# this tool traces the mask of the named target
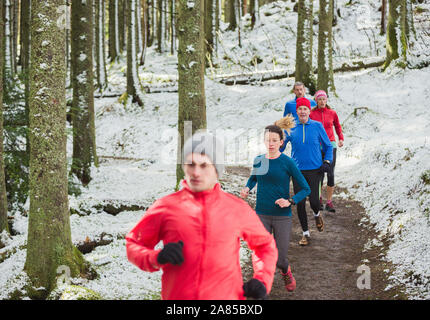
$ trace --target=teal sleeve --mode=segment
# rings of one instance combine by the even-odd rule
[[[246,186],[247,188],[248,186],[249,190],[252,190],[254,188],[257,183],[257,178],[255,174],[251,174],[251,175],[248,180]]]
[[[294,162],[290,162],[290,172],[292,177],[296,180],[299,185],[301,189],[298,193],[293,196],[292,198],[296,204],[303,200],[304,199],[309,195],[311,191],[309,186],[306,180],[303,175]]]

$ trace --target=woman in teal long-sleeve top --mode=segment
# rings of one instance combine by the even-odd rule
[[[288,291],[293,291],[297,285],[292,273],[287,257],[291,231],[292,219],[291,206],[303,200],[310,192],[310,188],[308,184],[295,163],[292,159],[279,151],[279,149],[284,142],[284,138],[282,129],[274,124],[266,127],[264,136],[267,153],[260,155],[255,158],[251,175],[247,182],[246,187],[241,190],[241,197],[246,198],[251,190],[258,184],[257,195],[256,211],[266,229],[274,235],[278,250],[278,256],[277,267],[281,270],[281,274],[285,282],[285,286]],[[301,187],[301,191],[290,198],[290,181],[291,177],[295,179]]]

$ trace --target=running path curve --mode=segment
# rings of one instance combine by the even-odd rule
[[[405,295],[398,290],[392,289],[384,291],[388,284],[387,279],[389,275],[386,271],[391,268],[382,258],[385,246],[363,250],[369,239],[376,238],[370,226],[359,226],[360,221],[365,213],[359,202],[349,199],[345,200],[338,197],[339,193],[348,194],[347,190],[336,187],[333,201],[336,207],[336,213],[323,213],[325,225],[323,232],[318,232],[308,204],[307,205],[308,219],[311,236],[311,244],[305,248],[298,245],[301,235],[301,230],[296,211],[293,208],[293,227],[289,251],[289,259],[297,284],[296,290],[290,293],[285,290],[282,279],[277,271],[269,299],[276,300],[341,300],[406,299]],[[238,196],[241,188],[245,185],[250,172],[248,168],[240,167],[228,167],[226,173],[221,182],[225,190]],[[360,290],[357,286],[357,281],[361,275],[356,269],[363,264],[370,268],[370,289],[364,289]],[[253,268],[244,268],[244,280],[249,279]],[[249,197],[249,204],[255,208],[255,194]]]

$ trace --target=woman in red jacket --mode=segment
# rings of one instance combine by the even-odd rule
[[[235,300],[247,297],[262,299],[271,291],[278,253],[273,236],[267,231],[253,209],[244,201],[221,190],[218,179],[222,174],[223,167],[222,162],[224,150],[217,139],[209,134],[194,134],[184,145],[184,167],[185,179],[182,183],[183,189],[158,200],[149,208],[141,220],[126,236],[127,259],[142,270],[151,272],[163,269],[161,294],[162,299],[193,300]],[[240,239],[245,240],[252,251],[254,274],[252,279],[243,284],[239,255]],[[163,249],[153,249],[161,240],[164,245]]]
[[[324,90],[320,90],[315,93],[314,98],[317,103],[317,106],[313,108],[310,114],[311,119],[321,122],[333,146],[333,160],[329,172],[327,172],[327,200],[325,210],[331,212],[335,212],[335,209],[332,200],[335,185],[334,180],[334,170],[336,162],[336,154],[337,146],[342,147],[344,143],[344,139],[341,126],[336,112],[327,105],[327,95]],[[333,126],[335,130],[339,140],[338,144],[336,144],[336,139],[334,133]],[[321,210],[323,210],[323,204],[322,197],[320,197]],[[321,187],[323,186],[324,175],[322,176]]]

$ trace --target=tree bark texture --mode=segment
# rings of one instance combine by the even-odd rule
[[[313,30],[313,0],[298,0],[298,18],[297,31],[296,54],[295,76],[295,80],[303,82],[305,86],[309,89],[310,94],[314,94],[316,90],[315,85],[317,84],[313,75],[312,60]]]
[[[138,49],[137,38],[136,36],[138,31],[137,24],[137,5],[136,1],[140,0],[128,0],[128,7],[127,13],[129,24],[128,22],[127,45],[127,94],[128,98],[133,98],[132,102],[137,102],[141,106],[143,106],[143,101],[141,97],[141,92],[140,83],[138,75],[138,65],[137,61],[138,57]]]
[[[65,85],[66,74],[65,59],[65,29],[58,27],[57,22],[59,15],[57,8],[65,4],[64,0],[33,1],[31,17],[31,37],[32,41],[31,52],[30,75],[30,142],[32,146],[30,156],[30,208],[28,230],[27,255],[25,265],[25,270],[32,282],[33,289],[29,294],[31,298],[43,298],[56,286],[57,266],[64,265],[70,268],[71,276],[78,276],[83,269],[84,261],[82,256],[72,244],[68,204],[68,190],[66,144],[66,108]]]
[[[72,0],[72,8],[71,51],[72,79],[73,97],[71,110],[73,129],[73,159],[71,171],[85,186],[91,181],[91,165],[94,163],[97,167],[98,161],[96,153],[95,132],[94,97],[92,49],[93,49],[93,24],[92,13],[93,5],[92,0],[87,0],[83,2],[80,0]]]
[[[177,21],[179,45],[178,52],[178,94],[179,98],[178,119],[178,150],[177,173],[177,188],[180,180],[184,177],[182,166],[182,150],[184,142],[184,121],[192,121],[192,131],[193,133],[200,129],[206,128],[207,124],[206,119],[206,109],[204,79],[205,63],[204,56],[205,52],[204,37],[204,17],[203,19],[204,0],[198,0],[192,1],[188,0],[179,0],[178,5],[178,21]]]
[[[334,92],[333,61],[332,57],[333,47],[332,40],[333,0],[319,0],[319,18],[318,47],[318,68],[317,89],[326,91],[327,92],[331,91]]]
[[[106,58],[105,55],[105,34],[104,30],[105,20],[105,9],[103,0],[95,0],[95,46],[96,50],[95,54],[96,60],[96,72],[97,86],[100,91],[103,91],[107,86]]]
[[[386,61],[384,66],[384,70],[390,65],[392,61],[399,59],[402,65],[406,66],[407,56],[407,51],[408,47],[407,43],[406,24],[406,0],[388,0],[389,5],[388,18],[387,29],[386,52]]]
[[[108,30],[109,34],[109,57],[110,61],[113,61],[117,59],[119,49],[118,28],[118,0],[109,0],[109,26]]]
[[[5,171],[3,151],[3,76],[4,54],[4,42],[2,38],[0,41],[0,233],[5,230],[9,232],[8,226],[7,213],[7,199],[6,194]],[[0,0],[0,35],[4,35],[3,5],[4,0]]]

